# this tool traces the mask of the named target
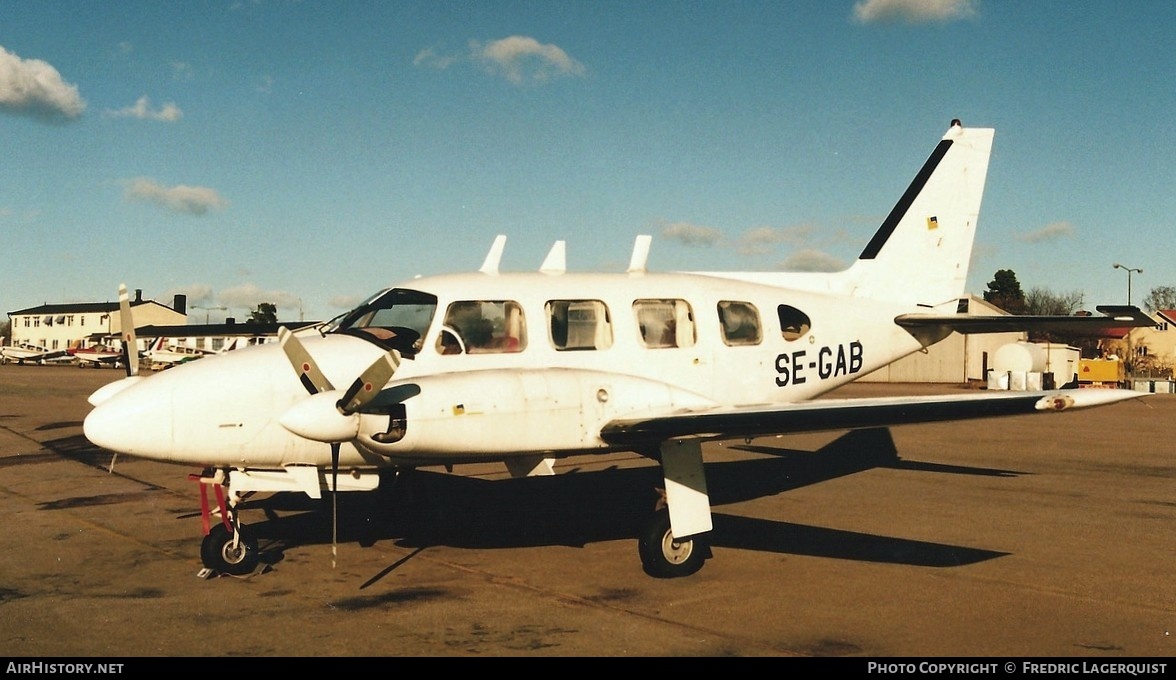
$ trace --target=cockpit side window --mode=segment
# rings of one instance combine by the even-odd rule
[[[390,289],[374,296],[346,314],[332,331],[356,336],[375,342],[387,348],[413,353],[421,349],[421,339],[431,323],[437,307],[437,299],[433,295],[409,289]]]
[[[437,338],[436,349],[440,354],[511,353],[520,352],[526,347],[526,327],[522,307],[515,301],[472,300],[453,302],[447,309],[441,332]]]
[[[553,300],[545,304],[551,343],[558,351],[607,349],[613,342],[611,319],[607,306],[600,300]]]
[[[730,301],[720,301],[718,305],[718,313],[720,321],[723,341],[729,346],[758,345],[762,339],[762,329],[758,309],[752,304],[748,302]]]
[[[811,321],[807,314],[796,308],[785,304],[780,304],[777,308],[778,317],[783,338],[788,341],[795,341],[808,333],[811,328]]]
[[[675,299],[644,299],[634,301],[633,306],[640,334],[640,338],[645,347],[657,348],[692,347],[696,341],[694,318],[690,305],[685,300]]]

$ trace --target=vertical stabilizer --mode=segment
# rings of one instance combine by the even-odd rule
[[[855,295],[893,301],[933,306],[958,299],[964,291],[994,134],[991,128],[965,128],[956,119],[905,192],[846,275]]]

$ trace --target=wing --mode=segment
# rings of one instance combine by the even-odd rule
[[[610,444],[638,448],[653,446],[668,440],[688,438],[703,439],[734,439],[769,435],[960,420],[1061,411],[1093,407],[1144,396],[1148,393],[1129,390],[1100,389],[903,397],[826,399],[790,404],[642,414],[613,420],[602,428],[601,437]]]
[[[895,322],[913,333],[917,331],[941,331],[943,336],[953,331],[966,334],[1029,331],[1064,333],[1096,333],[1110,329],[1123,329],[1125,335],[1128,328],[1154,326],[1157,322],[1135,306],[1099,306],[1096,310],[1105,315],[1101,317],[1092,316],[1006,315],[999,316],[967,315],[904,314],[896,318]]]

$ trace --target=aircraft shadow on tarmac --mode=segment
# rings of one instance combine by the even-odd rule
[[[634,538],[657,500],[657,488],[663,484],[657,465],[643,467],[561,472],[555,476],[491,480],[420,469],[386,477],[374,493],[341,493],[334,501],[328,491],[320,501],[298,494],[276,494],[246,501],[242,506],[243,524],[259,539],[261,563],[271,565],[281,561],[287,548],[302,545],[358,542],[362,547],[389,540],[400,546],[424,549],[435,545],[485,550],[556,545],[579,547],[596,542]],[[888,428],[851,431],[815,452],[752,444],[728,447],[765,456],[761,458],[706,463],[708,486],[714,511],[713,547],[931,567],[961,566],[1004,556],[1003,552],[740,516],[716,510],[721,506],[765,497],[876,468],[987,476],[1017,476],[1021,472],[908,461],[899,458]],[[106,469],[109,453],[92,445],[81,436],[44,444],[63,456]]]
[[[657,500],[657,488],[663,484],[658,467],[563,472],[550,477],[491,480],[420,470],[401,475],[370,494],[341,494],[338,498],[337,540],[368,545],[388,539],[400,546],[422,548],[439,545],[476,549],[499,549],[553,545],[580,547],[590,543],[634,538]],[[919,463],[900,460],[887,428],[853,431],[815,452],[760,446],[731,447],[771,456],[759,459],[707,463],[707,476],[712,505],[721,506],[768,496],[879,467],[985,476],[1014,476],[1013,471]],[[711,544],[715,547],[933,567],[961,566],[1003,556],[1002,552],[826,528],[715,512]],[[242,516],[262,543],[262,561],[274,564],[286,546],[331,542],[332,508],[329,494],[317,502],[302,496],[284,493],[252,503]],[[256,521],[255,511],[262,510],[266,520]]]

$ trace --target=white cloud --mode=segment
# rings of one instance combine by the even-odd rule
[[[163,299],[172,300],[176,294],[185,295],[189,309],[194,305],[209,306],[213,299],[213,290],[211,286],[202,284],[190,284],[192,285],[182,286],[165,291]]]
[[[672,241],[676,241],[689,246],[710,246],[715,244],[722,238],[722,232],[714,228],[682,222],[668,224],[662,228],[661,235]]]
[[[128,182],[125,195],[128,200],[155,204],[173,211],[195,215],[203,215],[211,209],[218,209],[227,205],[227,201],[221,198],[217,192],[211,188],[180,185],[166,187],[148,178],[136,178]]]
[[[973,18],[976,14],[975,0],[860,0],[853,6],[853,16],[859,23],[869,23],[895,21],[903,21],[911,24],[936,22],[944,23],[959,19]]]
[[[364,301],[364,296],[360,295],[341,295],[330,297],[327,302],[329,306],[336,309],[349,310],[354,308]]]
[[[26,116],[47,122],[60,123],[78,118],[86,108],[86,102],[79,96],[77,87],[64,81],[58,71],[51,65],[44,61],[36,59],[23,59],[0,46],[0,110]]]
[[[413,64],[417,66],[428,66],[442,71],[460,60],[460,56],[440,54],[433,48],[427,48],[422,50],[414,57]]]
[[[805,249],[797,252],[787,257],[780,265],[780,270],[799,272],[832,272],[844,270],[847,265],[840,259],[822,251],[811,249]]]
[[[169,65],[171,66],[172,76],[173,80],[182,81],[189,81],[193,79],[194,74],[192,66],[190,64],[183,62],[173,62]]]
[[[252,283],[247,283],[238,286],[222,290],[217,296],[218,303],[233,310],[246,310],[250,312],[255,311],[260,303],[272,303],[277,307],[279,320],[292,318],[294,314],[300,312],[301,299],[298,295],[284,291],[264,290]]]
[[[476,60],[490,72],[505,77],[510,83],[519,84],[526,82],[544,83],[554,77],[575,76],[583,75],[586,71],[584,66],[572,58],[563,49],[551,44],[542,44],[533,38],[524,36],[511,36],[482,45],[476,42],[470,42],[471,52]]]
[[[455,64],[468,61],[476,64],[492,75],[499,76],[516,85],[547,83],[554,78],[582,76],[587,70],[585,66],[571,57],[560,47],[550,44],[542,44],[533,38],[525,36],[512,36],[484,43],[472,40],[468,43],[469,55],[445,54],[431,47],[418,52],[413,61],[414,65],[444,70]]]
[[[811,239],[812,229],[811,225],[801,225],[799,226],[779,228],[773,227],[760,227],[749,230],[740,237],[737,247],[739,253],[746,256],[763,254],[779,245],[801,246]]]
[[[1018,240],[1031,243],[1051,241],[1067,237],[1073,234],[1076,230],[1075,226],[1071,223],[1063,221],[1051,223],[1039,229],[1017,236]]]
[[[139,98],[133,106],[113,111],[108,111],[109,115],[117,117],[127,117],[148,120],[171,122],[177,121],[184,115],[176,104],[169,102],[164,104],[159,110],[151,111],[149,98],[145,95]]]

